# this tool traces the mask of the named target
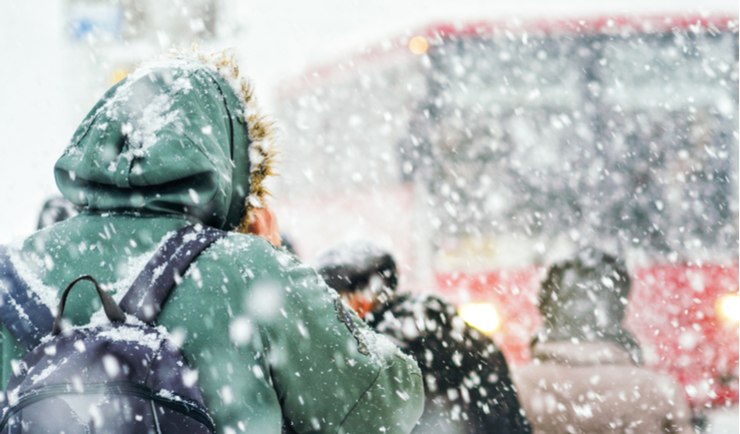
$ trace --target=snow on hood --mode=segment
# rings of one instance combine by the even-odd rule
[[[203,53],[193,49],[174,51],[160,59],[146,63],[108,91],[81,123],[70,144],[54,167],[57,184],[64,196],[75,204],[93,210],[128,210],[188,214],[214,227],[228,229],[239,226],[243,216],[252,208],[264,206],[266,193],[264,179],[272,174],[276,150],[276,135],[272,124],[259,110],[250,81],[242,76],[232,56],[225,53]]]

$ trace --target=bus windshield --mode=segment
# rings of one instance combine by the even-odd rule
[[[738,140],[735,127],[738,121],[737,33],[699,33],[675,32],[622,36],[592,35],[532,37],[507,35],[449,40],[430,50],[429,96],[411,134],[423,138],[429,156],[418,172],[430,189],[435,239],[439,249],[468,239],[489,240],[493,244],[519,237],[535,255],[527,263],[560,245],[600,245],[641,256],[686,261],[738,256],[737,196]]]

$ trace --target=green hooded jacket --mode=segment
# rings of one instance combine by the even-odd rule
[[[237,226],[248,202],[260,203],[260,183],[271,155],[269,133],[262,122],[247,84],[227,57],[190,54],[146,64],[109,90],[82,123],[54,169],[58,187],[69,200],[85,209],[81,214],[36,233],[9,249],[14,267],[55,314],[60,292],[70,281],[83,274],[92,274],[119,301],[156,249],[178,229],[196,222],[227,230]],[[370,331],[353,313],[352,318],[360,332],[357,339],[337,317],[336,295],[311,268],[257,236],[232,233],[202,252],[176,287],[156,321],[167,328],[198,375],[198,383],[219,433],[253,432],[271,434],[286,431],[304,433],[409,433],[423,410],[422,379],[416,363],[383,338]],[[81,281],[70,294],[64,315],[74,325],[83,325],[102,312],[92,284]],[[1,376],[5,385],[25,350],[3,325]],[[358,346],[367,345],[370,355],[360,353]]]

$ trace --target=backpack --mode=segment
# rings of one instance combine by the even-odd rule
[[[198,373],[189,370],[188,365],[176,345],[170,340],[164,327],[155,327],[154,322],[168,296],[193,259],[211,243],[226,236],[226,232],[199,225],[193,225],[182,229],[165,241],[135,280],[119,306],[91,275],[83,275],[71,282],[62,293],[56,318],[15,271],[5,250],[0,250],[0,319],[30,352],[21,362],[13,365],[13,374],[5,389],[0,434],[42,433],[69,434],[95,433],[118,434],[138,433],[157,434],[178,433],[215,434],[214,422],[207,411],[196,383]],[[63,312],[68,295],[75,285],[83,279],[92,282],[101,300],[108,323],[69,328],[63,328]]]

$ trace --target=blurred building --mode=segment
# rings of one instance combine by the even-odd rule
[[[174,46],[188,47],[197,42],[202,48],[230,46],[243,29],[239,19],[242,15],[239,2],[232,0],[67,0],[65,6],[66,36],[72,48],[72,55],[66,65],[70,86],[75,92],[74,101],[82,111],[92,106],[106,89],[123,78],[144,60],[150,59]]]

